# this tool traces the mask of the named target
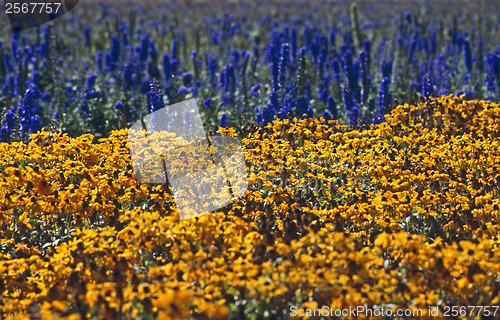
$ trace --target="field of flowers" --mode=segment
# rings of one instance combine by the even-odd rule
[[[12,34],[7,24],[0,27],[0,319],[289,319],[291,308],[313,309],[325,306],[338,310],[359,306],[374,308],[423,310],[423,316],[399,319],[430,319],[429,307],[440,306],[439,320],[446,306],[490,306],[490,315],[483,310],[456,314],[455,319],[499,319],[500,311],[493,313],[500,304],[500,56],[500,8],[495,1],[463,2],[373,2],[321,1],[315,2],[242,1],[226,3],[204,2],[88,1],[44,26]],[[212,213],[182,221],[169,185],[141,183],[135,176],[130,154],[129,126],[153,111],[194,97],[198,101],[207,133],[240,138],[248,170],[249,189],[234,203]],[[346,316],[340,319],[373,319],[382,317]],[[186,163],[193,163],[195,154],[186,152]]]

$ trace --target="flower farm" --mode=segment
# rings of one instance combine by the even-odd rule
[[[0,319],[359,319],[499,319],[500,291],[500,35],[500,8],[495,1],[462,2],[318,1],[260,1],[212,2],[196,1],[109,2],[95,1],[82,2],[62,17],[32,29],[12,33],[8,24],[0,28]],[[206,133],[240,138],[248,173],[248,189],[243,196],[214,212],[182,220],[169,184],[147,184],[136,179],[130,153],[129,127],[145,115],[190,98],[197,99]],[[390,317],[334,313],[359,306],[381,310],[422,310],[420,315]],[[185,152],[186,163],[197,160],[189,148]],[[304,312],[327,308],[331,315]]]

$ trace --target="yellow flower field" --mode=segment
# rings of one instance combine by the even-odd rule
[[[0,319],[288,319],[291,306],[313,309],[324,306],[341,309],[351,306],[422,309],[426,318],[429,306],[500,306],[500,171],[500,105],[484,101],[469,101],[459,97],[447,96],[396,107],[382,124],[355,130],[322,119],[280,120],[260,129],[244,128],[240,134],[248,167],[250,188],[240,200],[220,211],[181,222],[168,186],[143,184],[134,178],[128,149],[127,130],[113,131],[109,137],[97,140],[91,134],[74,138],[58,133],[40,132],[33,135],[30,143],[0,144],[0,311]],[[237,135],[232,129],[220,129],[221,135]]]

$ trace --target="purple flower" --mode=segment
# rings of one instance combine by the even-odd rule
[[[408,61],[412,61],[416,50],[417,48],[418,43],[418,39],[415,37],[414,37],[410,44],[408,51]]]
[[[2,88],[2,92],[3,96],[8,96],[17,95],[16,88],[16,79],[12,76],[8,76]]]
[[[11,137],[12,133],[7,127],[3,126],[0,129],[0,142],[9,142],[11,141]]]
[[[103,97],[103,93],[101,91],[95,90],[87,90],[83,95],[84,99],[89,100],[102,98]]]
[[[437,44],[436,35],[436,31],[433,31],[430,37],[429,49],[429,53],[430,55],[434,55],[436,52]]]
[[[4,63],[7,73],[11,73],[14,72],[14,67],[12,63],[11,57],[10,57],[9,53],[5,52],[4,55],[3,60],[4,58]]]
[[[17,40],[13,37],[12,36],[10,43],[12,57],[14,61],[17,61],[18,49],[18,40]]]
[[[206,107],[210,109],[211,107],[212,109],[212,99],[210,98],[206,98],[205,100],[204,98],[203,105]]]
[[[234,51],[233,49],[231,53],[232,55],[233,65],[237,67],[239,66],[240,62],[240,52],[238,50],[234,49]]]
[[[85,44],[87,48],[90,48],[91,46],[91,28],[89,26],[85,26],[83,29],[85,40]]]
[[[42,96],[42,101],[49,102],[51,102],[52,98],[52,97],[51,93],[47,91],[48,92],[45,92]]]
[[[150,82],[146,80],[142,80],[140,86],[140,93],[143,94],[147,94],[150,90]]]
[[[226,80],[226,70],[225,68],[221,70],[219,74],[218,83],[219,87],[223,89],[225,85]]]
[[[32,80],[33,84],[34,84],[38,87],[40,87],[40,85],[41,75],[39,71],[34,71],[32,76]]]
[[[35,115],[31,120],[31,124],[29,128],[29,133],[31,134],[40,131],[42,128],[41,119],[39,115]]]
[[[111,54],[109,53],[107,53],[104,58],[104,60],[107,67],[108,65],[108,70],[113,70],[114,68],[113,58]]]
[[[381,65],[381,69],[382,77],[385,78],[385,77],[391,79],[392,76],[393,62],[392,60],[388,61],[383,61]]]
[[[222,114],[222,115],[220,119],[219,127],[226,128],[229,124],[231,121],[226,113]]]
[[[385,117],[384,116],[377,113],[377,114],[374,115],[372,121],[373,124],[379,124],[385,121]]]
[[[464,65],[465,63],[466,71],[467,73],[471,73],[472,69],[472,58],[470,41],[467,39],[465,39],[463,43]]]
[[[126,91],[130,91],[134,86],[134,82],[135,82],[133,78],[135,68],[133,64],[128,64],[126,65],[125,65],[123,73],[124,81],[124,88]]]
[[[275,112],[279,110],[280,109],[279,102],[279,96],[277,92],[273,91],[274,92],[271,92],[269,96],[270,102],[268,105],[268,109],[270,109],[274,111]]]
[[[358,81],[358,72],[357,68],[355,68],[353,61],[353,56],[351,50],[347,50],[344,55],[344,73],[347,79],[347,84],[350,88],[351,94],[353,101],[358,101],[359,94]]]
[[[184,86],[188,87],[192,84],[191,83],[193,77],[191,72],[186,72],[182,74],[182,79]]]
[[[172,60],[178,60],[178,42],[177,38],[174,38],[172,42],[171,51],[171,56]]]
[[[218,37],[218,35],[216,31],[213,31],[211,35],[211,40],[214,45],[219,45],[220,43]]]
[[[406,11],[404,15],[404,18],[407,20],[408,24],[411,24],[412,20],[412,15],[411,11]]]
[[[296,109],[297,113],[301,118],[304,114],[308,114],[309,108],[308,104],[308,100],[305,97],[301,96],[303,97],[299,97],[296,102]]]
[[[493,74],[492,73],[488,73],[485,78],[484,81],[487,87],[487,90],[494,93],[496,92],[496,87],[495,78]]]
[[[259,91],[262,86],[262,84],[260,83],[258,83],[252,86],[250,91],[251,91],[252,98],[253,97],[258,98],[259,96]]]
[[[312,56],[313,60],[313,61],[317,62],[317,59],[319,54],[319,50],[318,43],[316,41],[312,41],[310,45],[310,52]]]
[[[170,66],[171,65],[170,69],[171,67],[171,72],[173,75],[177,73],[177,69],[180,63],[177,59],[173,59],[172,58]]]
[[[277,91],[279,88],[279,57],[278,50],[274,44],[270,44],[272,45],[269,45],[268,54],[269,62],[270,60],[271,78],[272,86],[273,90]]]
[[[123,111],[125,107],[124,103],[120,101],[121,102],[116,102],[114,105],[114,109],[115,109],[119,111]]]
[[[122,35],[123,47],[126,48],[129,46],[129,33],[127,29],[123,27],[123,28],[121,27],[120,29],[122,33]]]
[[[348,112],[347,111],[348,120],[348,124],[352,126],[357,126],[360,114],[360,111],[358,107],[357,106],[353,106],[352,110]]]
[[[260,50],[258,45],[254,45],[253,48],[253,50],[254,60],[257,61],[260,59]]]
[[[41,45],[41,49],[40,52],[42,57],[48,57],[50,53],[50,45],[51,31],[50,26],[46,25],[43,29],[43,40],[44,40]]]
[[[34,115],[38,110],[40,107],[37,101],[41,97],[41,93],[36,85],[31,85],[27,90],[24,95],[22,104],[23,114],[29,117]]]
[[[93,73],[92,73],[87,77],[86,82],[86,86],[87,90],[92,90],[96,82],[97,76],[97,74]]]
[[[188,89],[184,86],[180,86],[177,92],[178,97],[179,96],[182,96],[188,94]]]
[[[280,88],[284,87],[286,79],[287,74],[287,70],[289,63],[290,59],[289,52],[289,47],[290,47],[288,43],[284,43],[281,48],[281,54],[279,68],[279,86]]]
[[[331,65],[334,73],[334,77],[336,81],[340,82],[341,80],[341,68],[339,59],[336,57],[335,56],[332,60]]]
[[[120,59],[120,39],[116,36],[115,36],[112,38],[110,55],[111,57],[111,62],[118,62]]]
[[[487,59],[488,65],[489,63],[491,73],[494,75],[497,81],[497,83],[500,83],[500,54],[498,53],[495,53],[488,55]]]
[[[342,91],[343,95],[343,102],[345,110],[349,112],[350,111],[351,111],[355,104],[350,86],[349,87],[349,82],[347,78],[346,79],[344,83]]]
[[[150,93],[149,91],[150,99],[149,97],[150,103],[150,112],[154,112],[161,109],[165,107],[163,97],[160,86],[157,80],[153,79],[150,83]]]
[[[477,62],[478,68],[481,74],[484,70],[484,49],[483,42],[480,38],[477,43],[478,49],[478,53]]]
[[[332,116],[328,110],[325,110],[322,115],[322,116],[325,120],[326,121],[332,120]]]
[[[422,94],[424,97],[429,96],[434,94],[434,91],[433,82],[430,76],[426,74],[422,78]]]
[[[148,73],[150,78],[160,78],[160,71],[157,66],[153,61],[149,61],[147,65],[147,67]]]
[[[218,67],[218,62],[216,56],[212,54],[209,54],[208,57],[208,75],[209,81],[213,88],[215,89],[216,85],[216,74]]]
[[[330,95],[327,99],[327,110],[334,120],[338,118],[338,111],[336,103],[333,97],[331,96]]]
[[[165,83],[166,85],[169,81],[171,76],[171,69],[170,56],[166,53],[164,53],[162,57],[163,66],[164,78]]]
[[[149,54],[149,47],[150,41],[148,37],[149,36],[144,36],[141,41],[140,52],[139,56],[141,61],[146,62]]]
[[[392,101],[392,95],[390,89],[390,79],[386,77],[385,76],[382,80],[380,88],[378,94],[378,101],[379,113],[380,115],[384,115],[388,113],[390,109],[390,105]]]
[[[236,82],[235,73],[233,65],[227,65],[225,75],[226,75],[225,79],[224,88],[226,92],[234,93],[234,91],[236,87]]]
[[[95,63],[98,70],[102,72],[103,70],[103,52],[99,50],[99,51],[96,52],[95,57]]]
[[[366,59],[365,64],[366,62],[366,68],[368,72],[369,72],[371,64],[371,60],[372,46],[371,42],[369,39],[365,39],[363,43],[364,51],[366,54]]]
[[[150,48],[149,51],[151,58],[152,62],[156,64],[158,60],[158,52],[156,48],[156,46],[154,40],[150,40],[149,47]]]
[[[297,59],[297,30],[294,26],[291,30],[291,53],[293,61],[296,61]]]
[[[16,119],[15,110],[12,108],[11,108],[6,112],[5,117],[5,123],[7,127],[9,130],[13,130],[15,128],[16,124]]]
[[[85,118],[89,116],[89,112],[90,112],[88,103],[84,101],[81,105],[80,111],[80,115]]]

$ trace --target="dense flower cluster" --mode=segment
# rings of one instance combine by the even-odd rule
[[[71,139],[65,134],[43,131],[32,135],[29,143],[0,143],[0,273],[0,317],[7,319],[107,319],[152,317],[160,319],[244,319],[248,314],[262,318],[287,319],[291,305],[312,308],[323,305],[339,308],[361,305],[395,308],[424,308],[434,305],[500,305],[500,271],[500,197],[499,147],[500,139],[500,104],[445,95],[441,98],[426,99],[415,105],[401,105],[385,116],[386,122],[361,129],[351,129],[332,120],[310,118],[277,120],[264,127],[246,127],[237,133],[233,128],[220,128],[220,134],[231,136],[241,135],[249,173],[250,188],[241,199],[217,212],[181,222],[168,186],[144,184],[135,179],[128,151],[127,130],[113,131],[109,137],[97,140],[90,134]]]

